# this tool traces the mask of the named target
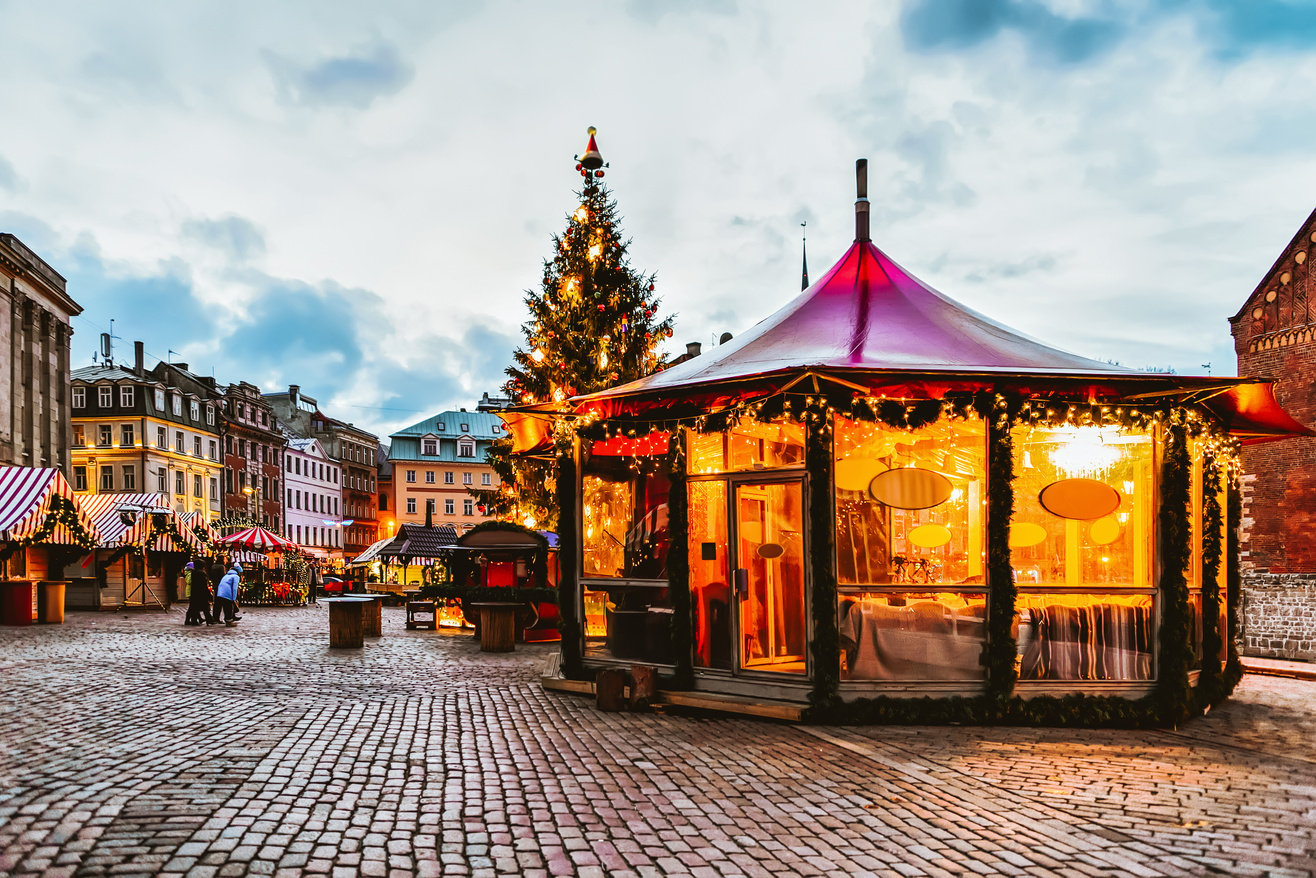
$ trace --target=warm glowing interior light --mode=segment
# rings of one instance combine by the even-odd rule
[[[1052,460],[1056,467],[1070,477],[1099,477],[1120,459],[1120,450],[1108,443],[1118,434],[1118,428],[1070,427],[1061,431],[1066,441],[1051,453]]]
[[[537,348],[533,352],[531,356],[534,361],[538,363],[543,362],[544,358],[544,354],[542,350]]]

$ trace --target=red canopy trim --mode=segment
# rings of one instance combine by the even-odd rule
[[[1284,411],[1274,396],[1273,386],[1269,381],[1238,385],[1204,402],[1203,405],[1220,419],[1229,433],[1246,444],[1253,444],[1296,436],[1315,436],[1316,432],[1294,419]]]

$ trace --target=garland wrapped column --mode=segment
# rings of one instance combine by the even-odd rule
[[[675,428],[671,433],[668,453],[670,485],[668,508],[669,521],[668,530],[670,540],[667,557],[669,596],[673,610],[671,640],[675,663],[674,686],[680,689],[691,689],[694,683],[692,646],[693,638],[693,625],[689,581],[688,528],[688,494],[687,473],[683,431]]]
[[[813,630],[812,643],[814,686],[809,698],[814,710],[831,708],[839,702],[840,662],[840,643],[837,617],[838,609],[834,554],[834,514],[832,427],[831,415],[824,401],[810,399],[805,410],[805,460],[808,477],[806,492],[808,507],[808,545],[811,577]]]
[[[1158,518],[1161,566],[1159,593],[1161,604],[1161,624],[1159,630],[1159,657],[1156,687],[1152,694],[1162,722],[1174,726],[1190,715],[1191,697],[1187,676],[1192,662],[1188,593],[1186,572],[1191,558],[1191,532],[1190,513],[1191,491],[1191,460],[1185,410],[1176,408],[1170,414],[1163,428],[1163,461],[1161,479],[1161,500]]]
[[[1000,704],[1013,694],[1018,672],[1016,666],[1017,648],[1013,628],[1017,599],[1017,588],[1014,581],[1009,544],[1010,523],[1014,512],[1014,460],[1012,427],[1014,412],[1007,398],[996,396],[988,406],[979,401],[979,412],[987,421],[988,452],[987,567],[988,605],[988,632],[985,661],[987,673],[987,694],[990,701]]]
[[[558,517],[559,585],[558,603],[560,619],[562,667],[567,677],[580,677],[583,672],[582,665],[583,639],[580,617],[581,599],[578,578],[577,552],[579,543],[576,505],[578,485],[577,469],[579,440],[573,438],[570,453],[558,455],[557,490]]]
[[[1202,600],[1203,628],[1202,645],[1203,659],[1197,689],[1197,710],[1213,704],[1221,697],[1222,680],[1220,656],[1223,636],[1220,626],[1222,596],[1218,578],[1223,560],[1222,529],[1223,524],[1220,497],[1222,491],[1224,461],[1212,449],[1203,457],[1202,499],[1203,503],[1202,526]]]
[[[1228,473],[1226,560],[1227,565],[1226,594],[1227,624],[1227,660],[1224,676],[1224,694],[1229,694],[1241,679],[1243,671],[1238,651],[1238,617],[1241,599],[1241,583],[1240,528],[1242,513],[1242,498],[1238,460],[1234,457]]]

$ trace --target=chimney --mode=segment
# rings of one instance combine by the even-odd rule
[[[730,332],[725,331],[720,335],[718,344],[723,345],[727,343],[732,340],[733,336],[734,335]]]
[[[696,341],[694,342],[688,342],[686,346],[686,358],[693,358],[699,356],[701,352],[702,346],[701,342]]]
[[[434,527],[433,520],[433,506],[427,501],[426,506],[425,528],[429,529]]]
[[[856,216],[856,242],[870,242],[869,203],[867,196],[867,159],[859,159],[856,161],[857,199],[855,204]]]
[[[289,393],[290,405],[294,408],[298,407],[300,386],[293,384],[289,384]]]
[[[135,365],[134,370],[138,376],[144,376],[144,343],[140,341],[134,341],[134,361]]]

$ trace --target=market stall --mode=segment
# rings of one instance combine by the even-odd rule
[[[559,640],[557,596],[558,575],[556,534],[534,530],[512,523],[492,521],[478,525],[458,538],[452,561],[452,583],[434,590],[439,596],[459,600],[465,618],[474,624],[478,615],[470,609],[475,603],[512,603],[518,607],[512,629],[515,639],[526,642],[545,642]]]
[[[99,537],[92,519],[78,505],[71,487],[59,470],[50,468],[0,467],[0,584],[0,616],[5,624],[22,624],[36,617],[44,583],[52,583],[45,590],[60,601],[61,617],[64,600],[63,589],[71,583],[89,578],[91,573],[79,567],[69,570],[64,568],[93,550]]]
[[[154,493],[116,493],[78,496],[78,505],[94,522],[99,537],[94,566],[95,582],[85,581],[69,586],[68,606],[92,609],[127,607],[146,607],[167,608],[172,601],[184,599],[180,589],[182,568],[192,558],[204,552],[202,542],[170,505],[166,495]]]
[[[240,606],[304,606],[308,600],[310,576],[310,565],[297,544],[262,527],[254,525],[217,538],[211,548],[227,554],[230,563],[237,562],[243,565],[238,601]]]
[[[728,343],[647,378],[563,404],[530,405],[507,418],[519,453],[558,453],[562,544],[563,668],[577,678],[637,661],[659,667],[669,687],[803,705],[815,719],[884,722],[1002,722],[1141,725],[1174,724],[1226,698],[1242,671],[1232,649],[1237,597],[1238,444],[1312,433],[1281,410],[1264,381],[1140,372],[1062,352],[972,312],[908,274],[870,241],[864,166],[860,164],[855,243],[825,275],[786,306]]]

